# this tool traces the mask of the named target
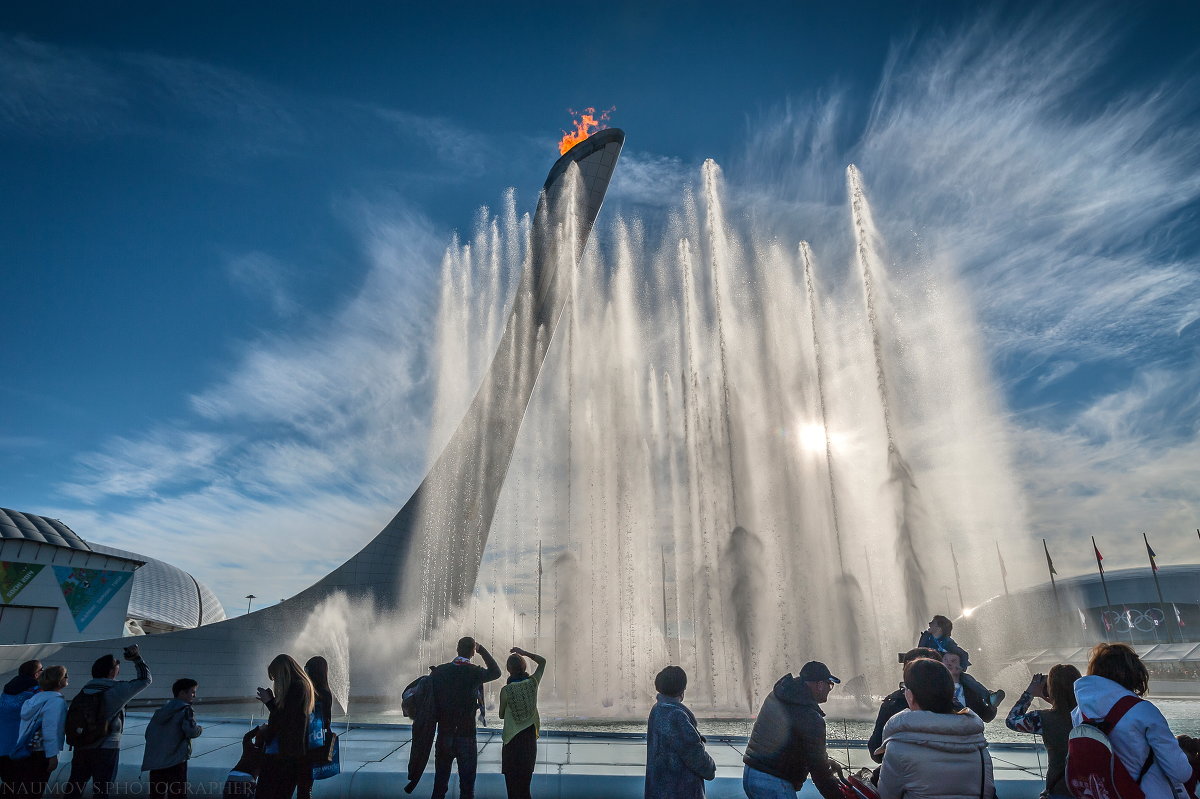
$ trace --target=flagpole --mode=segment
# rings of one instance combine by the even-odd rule
[[[963,595],[960,577],[959,567],[952,543],[951,541],[949,546],[954,568],[957,592],[959,597],[959,612],[961,613],[966,607]]]
[[[542,606],[543,573],[542,552],[542,543],[539,538],[538,545],[537,574],[537,612],[535,624],[535,642],[540,648],[540,634],[541,628]]]
[[[1046,555],[1048,569],[1053,590],[1056,606],[1056,614],[1061,617],[1061,607],[1059,595],[1055,579],[1056,572],[1049,554],[1046,539],[1043,539],[1044,550]]]
[[[1102,556],[1099,552],[1094,536],[1091,536],[1096,561],[1103,589],[1105,600],[1105,613],[1111,611],[1111,602],[1105,578],[1104,570],[1102,564]]]
[[[1006,597],[1009,597],[1009,590],[1007,582],[1007,573],[1003,559],[998,545],[998,541],[994,541],[998,558],[1004,591]]]
[[[665,557],[665,545],[660,548],[662,591],[662,603],[663,621],[664,625],[663,632],[667,647],[667,659],[671,661],[671,651],[669,631],[669,627],[667,593],[667,577]]]
[[[1148,542],[1147,534],[1143,532],[1143,536],[1149,560],[1156,589],[1160,604],[1162,606],[1165,620],[1165,601],[1161,589],[1159,578],[1157,573],[1158,569],[1155,559],[1155,555]],[[1168,629],[1168,642],[1174,639]]]

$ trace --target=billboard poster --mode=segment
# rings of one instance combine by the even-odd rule
[[[43,564],[33,564],[16,562],[0,561],[0,596],[5,604],[11,604],[12,600],[24,589],[43,568]]]
[[[57,578],[65,600],[80,633],[87,627],[100,611],[132,576],[132,572],[53,566]]]

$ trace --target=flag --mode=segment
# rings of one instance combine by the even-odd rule
[[[1103,572],[1103,567],[1102,562],[1104,558],[1103,557],[1093,539],[1093,546],[1098,568],[1102,574]]]
[[[1000,551],[998,546],[998,542],[996,542],[996,549],[1000,567],[1002,579],[1006,581],[1007,577],[1007,571]]]
[[[1133,625],[1132,615],[1130,609],[1126,608],[1124,613],[1127,623],[1132,631]]]
[[[1144,538],[1148,555],[1152,569],[1155,573],[1159,570],[1155,560],[1156,554],[1148,543],[1148,539],[1144,533]]]
[[[1084,613],[1081,609],[1077,607],[1076,610],[1079,615],[1082,628],[1085,632],[1088,629],[1087,624],[1086,617]]]
[[[1049,572],[1052,575],[1056,575],[1057,573],[1052,561],[1051,557],[1048,551],[1048,546],[1045,539],[1043,539],[1044,548]]]
[[[1176,605],[1173,602],[1172,605],[1177,622],[1178,626],[1182,628],[1186,626],[1182,619],[1180,611]]]
[[[1102,613],[1102,620],[1104,624],[1105,629],[1108,633],[1112,631],[1112,625],[1108,617],[1108,611]]]

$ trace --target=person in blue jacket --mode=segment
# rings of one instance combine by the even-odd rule
[[[0,697],[0,780],[4,781],[0,788],[0,795],[11,795],[10,788],[18,778],[18,774],[9,756],[17,742],[21,720],[21,709],[25,702],[39,691],[38,679],[42,672],[42,664],[35,659],[21,664],[15,677],[6,684]]]

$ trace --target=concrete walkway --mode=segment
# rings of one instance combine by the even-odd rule
[[[644,788],[645,739],[643,735],[618,733],[547,733],[539,740],[537,769],[531,789],[537,798],[642,799]],[[314,799],[404,798],[411,728],[405,725],[353,724],[347,729],[335,723],[340,739],[342,775],[315,784]],[[200,719],[205,733],[194,741],[188,776],[195,795],[221,796],[227,773],[240,756],[241,738],[250,728],[248,719],[226,720]],[[1004,799],[1035,799],[1043,787],[1041,766],[1046,760],[1041,747],[1030,744],[993,744],[991,749],[1000,797]],[[745,737],[711,739],[707,748],[717,764],[717,779],[707,784],[708,799],[744,799],[741,781]],[[146,725],[151,714],[131,713],[127,716],[118,781],[121,785],[118,795],[147,796],[145,774],[139,773]],[[498,730],[479,730],[480,757],[476,791],[477,799],[505,799],[506,793],[500,769],[501,740]],[[853,767],[871,765],[863,742],[830,742],[830,755],[841,762],[849,761]],[[429,797],[433,781],[432,760],[413,797]],[[67,778],[70,752],[66,752],[54,780]],[[820,796],[808,783],[799,794],[803,799]],[[449,797],[458,798],[457,777],[452,777]]]

